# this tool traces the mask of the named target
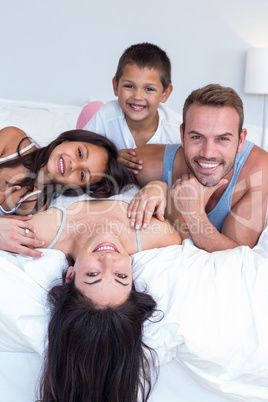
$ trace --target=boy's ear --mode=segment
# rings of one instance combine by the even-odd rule
[[[117,81],[115,75],[112,80],[113,88],[115,97],[116,96],[118,96],[118,86]]]
[[[65,283],[70,283],[72,278],[73,278],[74,274],[73,269],[75,268],[72,266],[70,266],[67,271],[65,281]]]
[[[172,84],[169,84],[168,88],[166,88],[166,91],[165,89],[162,95],[161,102],[161,103],[165,103],[168,99],[173,89],[173,88]]]

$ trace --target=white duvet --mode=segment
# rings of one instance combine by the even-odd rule
[[[144,332],[144,340],[157,351],[161,365],[159,379],[149,402],[219,402],[236,401],[261,402],[268,401],[268,255],[268,228],[266,228],[254,250],[244,247],[210,254],[196,248],[188,240],[182,245],[141,252],[133,256],[133,268],[137,286],[142,290],[147,282],[148,288],[158,303],[159,308],[165,312],[165,317],[158,323],[147,323]],[[48,317],[48,309],[46,303],[47,290],[53,281],[60,279],[62,270],[67,264],[65,257],[59,250],[44,250],[44,257],[37,260],[0,251],[0,402],[32,402],[36,400],[36,387],[42,362]],[[81,107],[0,100],[0,127],[15,125],[23,129],[43,146],[61,132],[75,128]],[[249,129],[249,140],[255,140],[253,131]]]
[[[165,318],[158,324],[148,323],[144,339],[157,350],[161,361],[165,362],[171,356],[182,365],[195,380],[220,395],[224,395],[232,400],[249,401],[268,401],[268,236],[268,227],[263,233],[258,245],[253,250],[245,247],[210,254],[198,249],[188,240],[181,246],[172,246],[154,251],[140,252],[134,259],[134,270],[136,278],[149,284],[148,289],[165,313]]]
[[[167,379],[160,371],[159,383],[151,398],[152,401],[163,401],[161,392],[170,392],[169,401],[218,401],[234,400],[255,402],[268,400],[268,229],[267,227],[262,235],[258,244],[253,250],[245,247],[210,254],[196,248],[188,239],[182,245],[140,252],[133,256],[133,271],[138,289],[142,289],[146,286],[157,302],[159,308],[166,314],[160,322],[147,322],[144,331],[144,341],[156,350],[164,373],[169,364],[174,365],[169,378],[173,389],[165,390]],[[48,313],[46,302],[46,294],[53,280],[60,280],[62,270],[67,264],[63,254],[55,250],[44,250],[44,257],[37,260],[0,251],[0,376],[1,402],[29,402],[35,400],[35,383],[38,378],[41,362],[41,356],[44,350]],[[192,379],[213,392],[210,400],[205,394],[204,399],[190,398],[191,390],[186,399],[180,399],[181,387],[180,373],[181,367],[185,368]]]

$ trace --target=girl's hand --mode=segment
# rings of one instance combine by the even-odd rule
[[[0,192],[0,205],[14,192],[21,189],[21,187],[17,185],[16,185],[14,186],[13,186],[4,191]]]
[[[166,183],[159,181],[154,181],[149,183],[144,187],[140,191],[132,200],[128,207],[128,217],[130,220],[130,226],[139,229],[144,228],[148,226],[151,220],[153,214],[156,209],[156,216],[160,221],[164,221],[164,214],[167,202],[168,187]]]

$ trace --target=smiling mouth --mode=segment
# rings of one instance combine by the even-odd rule
[[[64,175],[65,169],[65,165],[64,161],[62,157],[60,157],[58,163],[58,169],[61,175]]]
[[[136,111],[141,111],[145,109],[147,107],[142,105],[129,104],[130,108]]]
[[[102,243],[98,245],[93,251],[94,252],[116,252],[120,253],[119,252],[115,245],[111,243]]]
[[[219,166],[222,163],[209,163],[197,162],[199,166],[203,169],[213,169]]]

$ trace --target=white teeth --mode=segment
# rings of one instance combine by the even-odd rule
[[[211,164],[205,163],[203,163],[199,162],[199,164],[202,168],[207,169],[214,168],[218,166],[220,164],[218,163],[214,164],[210,163]]]
[[[138,110],[145,108],[145,106],[139,106],[131,105],[133,109]]]
[[[102,246],[100,247],[94,251],[98,251],[109,250],[116,251],[114,247],[110,246]]]
[[[60,166],[61,174],[65,173],[64,172],[63,161],[61,157],[60,160]]]

